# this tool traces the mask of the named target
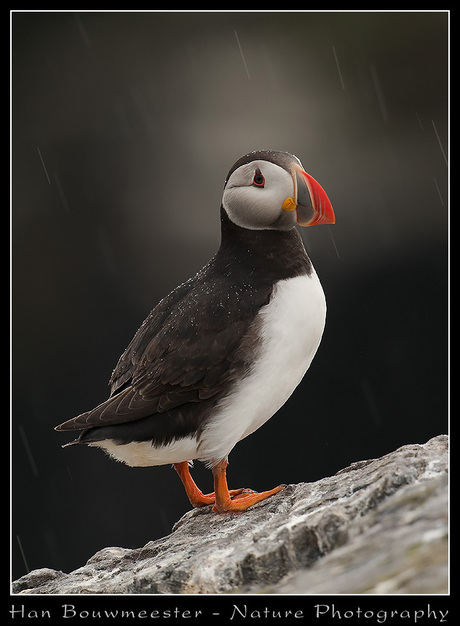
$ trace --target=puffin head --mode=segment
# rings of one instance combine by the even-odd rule
[[[332,206],[324,190],[314,178],[305,171],[299,159],[290,153],[278,151],[256,151],[245,155],[236,161],[228,173],[224,187],[222,205],[230,220],[241,227],[253,230],[290,230],[297,224],[304,226],[310,226],[318,224],[331,224],[336,222]]]

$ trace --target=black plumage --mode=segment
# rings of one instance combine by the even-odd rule
[[[221,207],[221,245],[216,255],[195,276],[176,288],[155,307],[143,323],[121,357],[110,378],[111,393],[109,399],[95,408],[59,425],[58,430],[82,430],[80,437],[72,443],[87,443],[110,439],[120,444],[135,441],[152,441],[154,445],[163,445],[174,439],[201,432],[203,424],[217,402],[228,393],[235,382],[248,373],[257,356],[258,340],[256,329],[251,328],[258,311],[269,302],[273,287],[278,281],[311,272],[311,264],[299,235],[295,229],[287,231],[269,230],[249,231],[232,223]]]

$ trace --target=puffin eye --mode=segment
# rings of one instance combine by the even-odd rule
[[[252,185],[259,187],[264,187],[265,181],[265,179],[261,172],[259,168],[258,167],[255,171],[252,183]]]

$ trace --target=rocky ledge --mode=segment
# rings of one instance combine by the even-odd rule
[[[45,568],[33,571],[13,582],[12,593],[17,594],[209,594],[236,593],[303,594],[443,594],[448,592],[448,519],[448,436],[440,435],[421,445],[406,445],[378,459],[357,462],[333,475],[315,482],[287,486],[283,491],[242,514],[215,515],[209,507],[189,511],[174,526],[171,534],[137,549],[108,547],[98,552],[82,567],[68,574]]]

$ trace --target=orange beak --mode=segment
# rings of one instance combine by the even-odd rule
[[[330,201],[326,193],[322,187],[312,176],[296,165],[294,168],[293,175],[295,190],[295,199],[287,198],[283,204],[283,208],[289,211],[295,209],[297,213],[297,223],[302,226],[306,227],[321,224],[335,224],[335,215]]]

